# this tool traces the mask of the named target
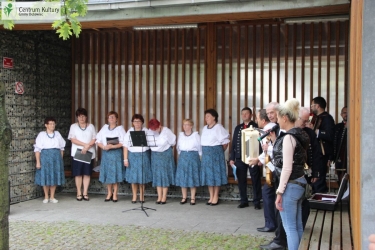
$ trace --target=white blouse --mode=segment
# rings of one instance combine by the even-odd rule
[[[92,124],[88,124],[88,126],[83,131],[80,127],[78,123],[75,123],[71,125],[68,137],[69,140],[74,139],[76,139],[80,141],[85,143],[89,143],[91,140],[96,138],[96,133],[97,135],[95,128]],[[83,149],[83,146],[75,145],[77,144],[72,143],[71,152],[71,156],[75,157],[74,156],[78,148],[79,149]],[[95,157],[95,148],[93,145],[88,151],[92,153],[93,153],[92,158],[93,160]]]
[[[121,144],[125,143],[124,142],[125,131],[122,125],[118,126],[111,130],[109,129],[109,125],[107,124],[105,124],[96,136],[96,143],[102,143],[105,147],[107,144],[107,138],[109,138],[118,137],[120,145]]]
[[[212,128],[208,128],[208,126],[204,126],[201,137],[201,145],[204,146],[215,146],[227,144],[230,142],[229,137],[229,133],[222,125],[217,123]]]
[[[34,152],[40,152],[44,149],[51,149],[55,148],[57,149],[64,150],[66,143],[62,136],[61,135],[58,131],[54,131],[54,133],[52,134],[47,134],[47,131],[43,131],[38,134],[36,141],[34,145]]]
[[[176,144],[176,137],[170,129],[166,127],[162,127],[162,130],[160,134],[154,131],[150,130],[148,131],[150,132],[149,135],[153,135],[155,139],[156,147],[152,147],[152,141],[150,144],[149,144],[151,147],[149,148],[153,151],[158,152],[163,152],[165,151]],[[153,140],[152,136],[149,136],[148,141],[151,140],[151,141]]]
[[[127,132],[125,136],[123,142],[124,140],[123,146],[127,148],[129,152],[142,152],[142,147],[140,146],[133,146],[132,139],[130,133],[131,131],[135,131],[133,126]],[[148,138],[147,136],[149,131],[148,129],[143,127],[142,130],[143,131],[145,131],[146,136],[146,140],[148,140]],[[144,147],[143,148],[143,152],[144,152],[150,149],[149,148],[148,146]]]
[[[187,136],[186,136],[184,132],[180,132],[177,143],[177,150],[179,155],[181,152],[182,151],[198,151],[199,155],[202,155],[201,141],[200,136],[198,133],[199,132],[193,132],[191,135]]]

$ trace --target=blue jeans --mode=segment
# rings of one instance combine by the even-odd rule
[[[297,184],[288,183],[286,188],[282,197],[282,205],[283,211],[280,212],[281,217],[282,221],[287,237],[288,250],[298,250],[299,244],[302,237],[303,232],[302,217],[302,203],[304,196],[305,189],[301,186]],[[294,180],[304,184],[308,183],[304,177],[299,178]]]

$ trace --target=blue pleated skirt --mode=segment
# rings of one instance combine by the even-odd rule
[[[151,154],[151,165],[153,180],[153,187],[168,187],[175,184],[175,163],[173,155],[172,148],[169,148],[169,149],[163,152],[156,152],[152,151]]]
[[[202,146],[201,174],[201,185],[214,186],[219,186],[227,184],[226,165],[223,147],[220,145],[217,146]]]
[[[201,164],[199,156],[199,153],[196,151],[181,151],[180,155],[179,155],[176,173],[176,185],[182,187],[196,187],[200,186],[200,178]]]
[[[102,158],[100,168],[99,181],[105,184],[113,184],[124,181],[125,172],[125,168],[123,164],[123,152],[122,148],[118,148],[120,149],[114,149],[106,151],[104,149],[102,152]]]
[[[132,152],[128,151],[128,155],[129,165],[126,169],[126,171],[125,178],[128,183],[132,183],[143,184],[148,183],[152,181],[152,174],[150,160],[151,160],[150,151],[150,150],[145,151],[147,152]],[[142,160],[142,156],[143,158],[143,163]]]
[[[50,186],[61,185],[65,184],[64,164],[62,158],[60,149],[43,149],[40,154],[40,160],[41,168],[36,170],[35,179],[35,184],[42,186]]]

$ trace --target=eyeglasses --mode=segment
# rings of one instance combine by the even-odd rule
[[[309,120],[304,120],[300,117],[299,116],[299,120],[301,120],[303,124],[305,124],[309,122]]]
[[[134,120],[133,123],[141,123],[143,121],[140,121]]]

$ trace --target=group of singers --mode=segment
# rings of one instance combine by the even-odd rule
[[[247,207],[248,203],[246,182],[248,168],[253,181],[254,208],[260,209],[260,200],[263,199],[265,222],[265,226],[257,229],[262,232],[276,232],[276,236],[270,244],[260,246],[264,249],[297,249],[302,236],[304,222],[308,215],[308,207],[304,196],[307,179],[312,186],[314,192],[327,192],[325,176],[331,160],[341,163],[341,167],[346,168],[340,160],[346,145],[343,141],[346,137],[346,106],[341,111],[345,126],[335,126],[333,118],[325,111],[326,101],[321,97],[315,97],[309,110],[300,106],[299,101],[295,99],[288,100],[283,104],[272,102],[256,113],[257,124],[251,121],[252,113],[250,108],[242,108],[241,115],[244,122],[235,128],[230,156],[230,165],[236,164],[241,201],[239,208]],[[77,122],[71,125],[68,138],[72,143],[71,157],[75,157],[78,149],[81,154],[91,153],[94,160],[96,145],[102,149],[99,180],[108,187],[105,201],[118,202],[118,183],[126,180],[132,187],[132,203],[136,203],[139,189],[139,202],[144,202],[145,184],[151,182],[157,191],[157,204],[166,204],[168,187],[172,185],[180,186],[182,193],[181,205],[187,203],[187,189],[190,188],[190,204],[195,205],[196,186],[208,186],[210,198],[206,204],[213,206],[218,205],[220,186],[227,184],[226,166],[224,153],[229,143],[229,134],[218,121],[218,114],[213,108],[205,111],[205,125],[201,135],[193,131],[193,121],[189,119],[183,120],[183,131],[179,134],[177,142],[178,161],[176,166],[173,155],[172,147],[176,144],[176,137],[170,129],[164,126],[156,119],[150,119],[148,129],[144,127],[144,118],[139,114],[133,115],[131,128],[126,132],[122,126],[117,124],[119,115],[113,111],[107,114],[108,123],[96,134],[94,126],[87,121],[87,110],[80,108],[76,111]],[[44,122],[46,130],[39,133],[35,143],[36,169],[35,183],[43,187],[45,196],[43,203],[58,203],[54,196],[56,185],[63,185],[65,180],[62,158],[65,142],[60,133],[55,130],[56,120],[52,117],[47,117]],[[258,158],[251,159],[247,162],[241,162],[241,130],[250,126],[259,127],[265,130],[269,130],[277,124],[280,130],[274,130],[261,144],[263,152]],[[73,159],[72,170],[77,189],[77,201],[88,200],[88,189],[93,161],[87,163]],[[134,146],[131,135],[131,131],[144,131],[147,137],[152,137],[155,145]],[[272,165],[274,177],[271,184],[265,184],[262,189],[260,179],[262,175],[262,170],[268,156]],[[305,179],[305,162],[312,168],[312,177]],[[309,117],[311,112],[317,117],[315,124],[311,124]]]
[[[111,110],[107,115],[107,123],[96,133],[95,127],[87,121],[87,110],[79,107],[76,112],[77,122],[71,125],[68,138],[72,143],[71,154],[72,158],[72,174],[75,178],[78,201],[89,201],[88,190],[96,146],[102,149],[100,168],[99,181],[106,185],[107,191],[105,202],[118,202],[118,184],[124,180],[131,184],[132,190],[132,203],[136,203],[139,189],[139,202],[144,202],[145,184],[152,182],[153,187],[156,187],[158,197],[156,201],[157,204],[166,204],[168,189],[169,185],[176,185],[181,187],[182,195],[181,205],[187,203],[187,189],[190,188],[190,205],[195,205],[196,186],[208,186],[210,198],[206,204],[213,206],[218,205],[220,186],[227,184],[226,165],[224,153],[229,143],[229,134],[218,121],[218,113],[213,109],[205,110],[205,120],[207,124],[203,129],[201,136],[193,130],[194,122],[190,119],[183,119],[183,131],[179,135],[177,142],[178,161],[176,166],[173,155],[172,147],[176,145],[176,137],[170,129],[164,126],[156,119],[150,119],[148,129],[143,126],[144,122],[143,116],[139,114],[134,114],[131,121],[133,125],[126,133],[122,125],[118,125],[118,114]],[[35,183],[43,187],[45,197],[43,203],[57,203],[55,196],[56,185],[61,185],[65,183],[63,156],[65,141],[59,132],[55,131],[56,121],[54,117],[47,117],[44,122],[46,129],[38,134],[34,148],[37,164]],[[143,131],[152,145],[140,146],[134,145],[131,136],[131,131]],[[91,154],[91,163],[75,159],[77,153],[82,154]]]

